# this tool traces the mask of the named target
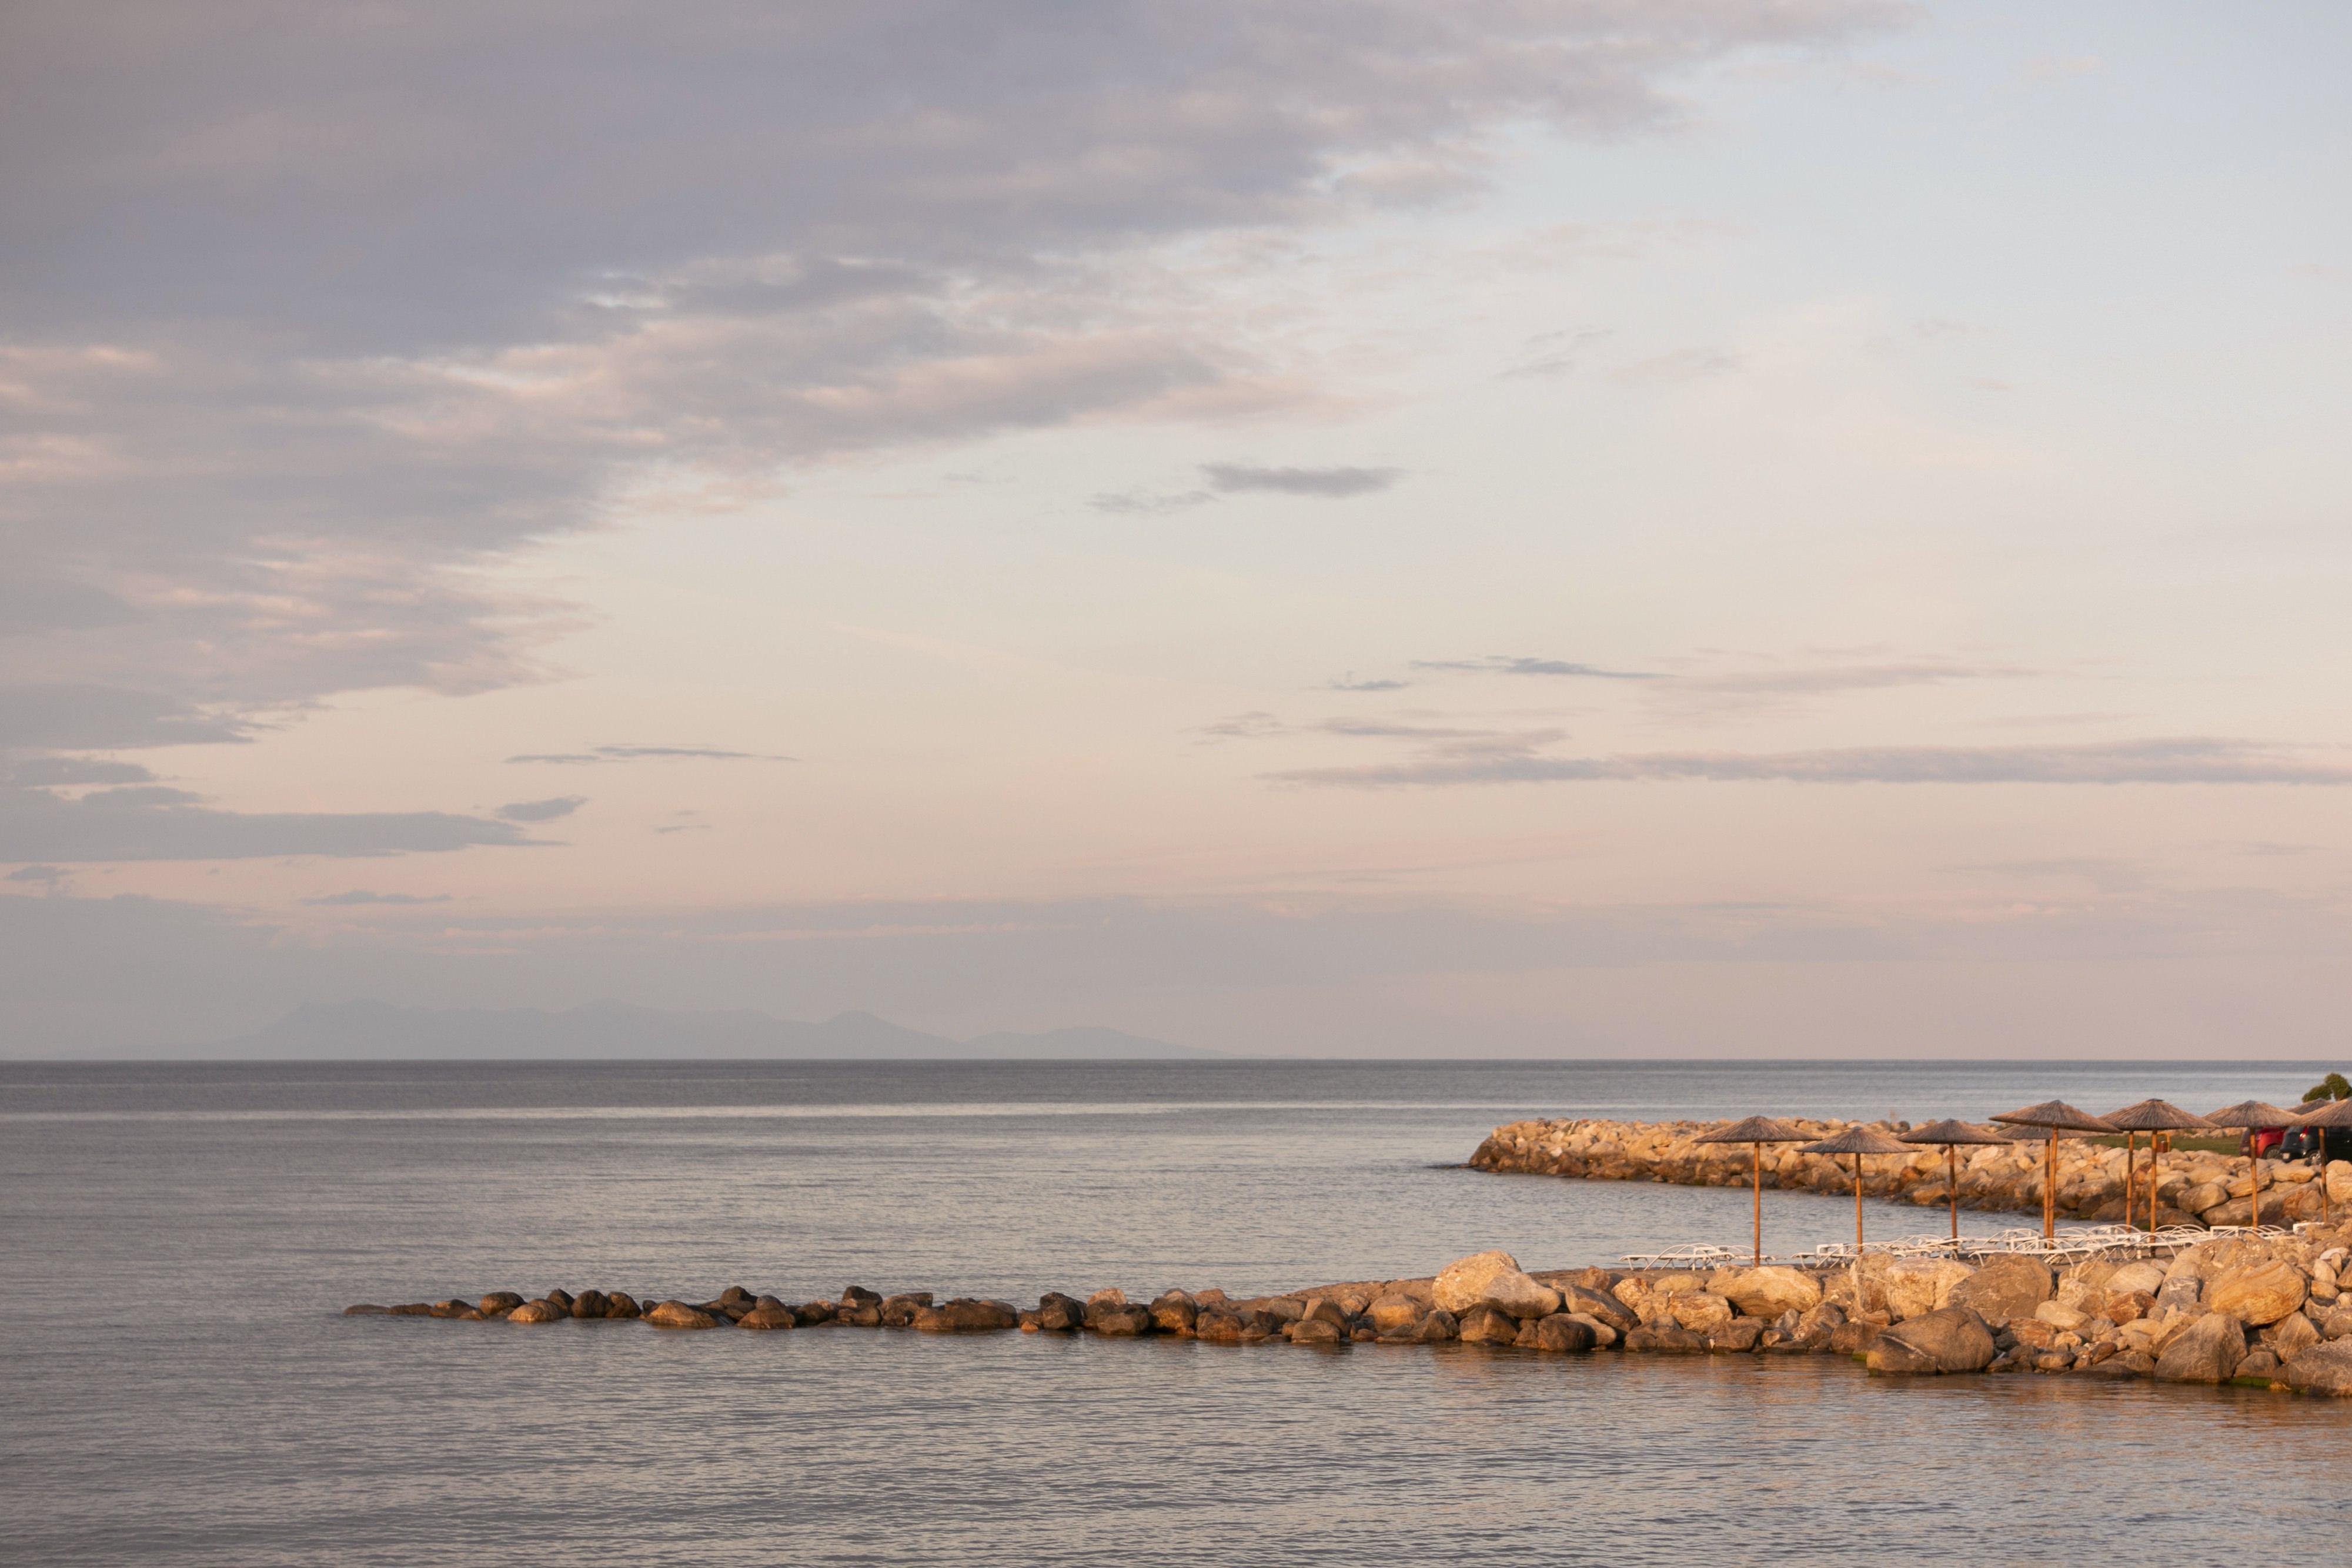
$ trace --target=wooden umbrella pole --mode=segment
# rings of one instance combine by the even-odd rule
[[[2136,1131],[2127,1131],[2126,1151],[2127,1155],[2126,1189],[2124,1200],[2126,1225],[2132,1226],[2135,1205],[2137,1167],[2136,1161]]]
[[[1856,1221],[1856,1246],[1853,1270],[1853,1296],[1856,1313],[1865,1310],[1862,1265],[1864,1229],[1861,1155],[1857,1152],[1853,1156]]]
[[[2259,1221],[2258,1129],[2249,1128],[2246,1134],[2249,1147],[2250,1230],[2259,1230]]]
[[[1959,1237],[1957,1216],[1957,1145],[1947,1145],[1948,1159],[1948,1179],[1951,1237],[1956,1243]]]
[[[2054,1127],[2047,1130],[2044,1195],[2044,1240],[2054,1238],[2054,1190],[2057,1131]]]
[[[1760,1143],[1751,1144],[1753,1184],[1754,1266],[1761,1267],[1760,1169]]]

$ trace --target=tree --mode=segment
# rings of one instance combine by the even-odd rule
[[[2319,1083],[2305,1092],[2304,1099],[2307,1102],[2324,1099],[2339,1100],[2352,1099],[2352,1082],[2340,1072],[2331,1072]]]

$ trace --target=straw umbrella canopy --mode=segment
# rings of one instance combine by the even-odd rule
[[[1802,1143],[1811,1136],[1785,1122],[1760,1116],[1752,1116],[1699,1136],[1695,1142],[1702,1144],[1748,1144],[1751,1147],[1754,1234],[1754,1264],[1761,1265],[1760,1150],[1763,1144]]]
[[[2126,1133],[2127,1139],[2127,1174],[2125,1208],[2126,1223],[2131,1223],[2136,1161],[2131,1147],[2137,1133],[2146,1132],[2150,1135],[2150,1155],[2148,1178],[2147,1228],[2151,1233],[2157,1228],[2156,1218],[2158,1153],[2155,1138],[2158,1133],[2213,1131],[2215,1125],[2208,1120],[2162,1099],[2150,1098],[2110,1113],[2104,1119]]]
[[[2009,1134],[1956,1120],[1948,1119],[1916,1127],[1900,1135],[1899,1141],[1909,1145],[1943,1146],[1947,1152],[1948,1197],[1952,1239],[1958,1241],[1957,1195],[1958,1186],[1957,1145],[2006,1145],[2014,1141]]]
[[[2304,1119],[2301,1113],[2250,1099],[2208,1114],[2206,1120],[2216,1128],[2248,1131],[2296,1124]],[[2249,1229],[2259,1229],[2259,1155],[2255,1153],[2253,1138],[2248,1138],[2250,1215]]]
[[[2044,1239],[2054,1237],[2055,1206],[2055,1159],[2057,1134],[2062,1131],[2112,1133],[2120,1130],[2104,1119],[2060,1101],[2053,1100],[1990,1118],[1994,1123],[2032,1129],[2047,1140],[2044,1190]]]
[[[1804,1145],[1799,1153],[1828,1155],[1851,1155],[1853,1158],[1856,1228],[1856,1270],[1859,1282],[1859,1265],[1864,1236],[1862,1156],[1874,1155],[1913,1155],[1917,1148],[1859,1123],[1832,1137]]]
[[[2324,1139],[2325,1130],[2352,1129],[2352,1100],[2307,1102],[2298,1117],[2298,1124],[2323,1129],[2323,1138],[2320,1157],[2320,1185],[2323,1199],[2323,1222],[2332,1221],[2332,1207],[2327,1192],[2326,1176],[2327,1165]]]

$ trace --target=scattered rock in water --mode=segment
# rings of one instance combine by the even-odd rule
[[[387,1308],[387,1315],[428,1316],[432,1312],[431,1303],[417,1302],[396,1305]]]
[[[1938,1375],[1978,1372],[1989,1365],[1999,1353],[1992,1333],[1981,1318],[1968,1307],[1948,1307],[1906,1319],[1880,1332],[1867,1348],[1866,1363],[1871,1372],[1896,1375]]]
[[[1123,1303],[1088,1304],[1087,1327],[1099,1334],[1111,1337],[1136,1337],[1152,1333],[1153,1323],[1150,1309],[1141,1305]]]
[[[2143,1351],[2126,1349],[2087,1366],[2078,1366],[2074,1375],[2121,1380],[2152,1377],[2156,1365],[2154,1359]]]
[[[524,1302],[505,1315],[505,1321],[510,1323],[536,1324],[568,1320],[571,1315],[569,1310],[545,1299]]]
[[[352,1316],[373,1315],[390,1315],[392,1310],[382,1305],[364,1303],[348,1305],[342,1312],[342,1315]]]
[[[1324,1319],[1313,1317],[1304,1317],[1287,1326],[1286,1333],[1293,1343],[1327,1345],[1337,1344],[1348,1336],[1343,1329]]]
[[[1600,1343],[1594,1326],[1587,1320],[1562,1313],[1553,1313],[1529,1325],[1533,1337],[1532,1348],[1547,1352],[1570,1354],[1590,1352]]]
[[[878,1293],[864,1287],[853,1285],[845,1289],[839,1299],[839,1305],[844,1308],[872,1306],[878,1308],[884,1298]]]
[[[610,1301],[603,1291],[591,1289],[580,1293],[571,1303],[570,1312],[572,1317],[582,1319],[601,1319],[607,1315]]]
[[[749,1330],[762,1331],[792,1330],[799,1326],[797,1316],[790,1306],[772,1295],[762,1294],[753,1299],[748,1311],[735,1320],[737,1327]]]
[[[1160,1333],[1181,1336],[1192,1334],[1198,1313],[1197,1304],[1190,1294],[1181,1290],[1172,1290],[1163,1293],[1150,1303],[1149,1310],[1155,1330]]]
[[[901,1293],[886,1298],[877,1307],[877,1320],[880,1326],[900,1328],[911,1326],[917,1312],[933,1305],[932,1291]]]
[[[842,1303],[836,1310],[833,1321],[840,1325],[856,1327],[878,1327],[881,1322],[879,1301],[872,1303]]]
[[[490,1293],[481,1298],[478,1304],[478,1310],[484,1318],[495,1317],[521,1306],[525,1299],[516,1292],[501,1291]]]
[[[1520,1331],[1517,1321],[1496,1308],[1484,1305],[1475,1305],[1459,1317],[1457,1336],[1464,1343],[1515,1344]]]
[[[565,1291],[560,1289],[549,1291],[541,1299],[558,1308],[566,1315],[570,1315],[573,1303],[572,1298]]]
[[[1071,1332],[1086,1327],[1087,1302],[1063,1292],[1048,1291],[1041,1299],[1037,1309],[1038,1327],[1044,1332]]]
[[[917,1312],[910,1325],[918,1331],[936,1333],[1006,1332],[1018,1326],[1020,1314],[1011,1304],[998,1301],[959,1298],[936,1306],[925,1306]]]
[[[1668,1323],[1656,1326],[1638,1326],[1628,1332],[1622,1340],[1627,1352],[1662,1354],[1704,1354],[1707,1347],[1706,1338],[1691,1331]]]
[[[829,1301],[811,1301],[796,1305],[793,1310],[796,1322],[803,1326],[814,1326],[835,1322],[837,1311],[836,1303]]]
[[[635,1320],[642,1316],[642,1310],[638,1301],[627,1292],[615,1291],[609,1294],[606,1313],[607,1318]]]
[[[1831,1354],[1844,1355],[1865,1355],[1887,1325],[1868,1317],[1849,1317],[1836,1325],[1828,1335],[1828,1348]]]
[[[707,1329],[718,1327],[720,1319],[696,1307],[677,1300],[665,1300],[643,1313],[644,1321],[657,1327],[677,1329]]]
[[[1399,1335],[1407,1333],[1417,1327],[1426,1310],[1424,1304],[1414,1297],[1399,1292],[1389,1292],[1377,1297],[1368,1303],[1365,1314],[1377,1333],[1383,1335]]]
[[[2250,1381],[2260,1382],[2265,1385],[2283,1369],[2278,1356],[2266,1348],[2256,1348],[2248,1353],[2233,1373],[2233,1381]]]

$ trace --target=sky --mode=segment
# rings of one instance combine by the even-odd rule
[[[1330,1056],[2352,1056],[2352,15],[2335,5],[1753,0],[766,5],[20,4],[0,14],[0,1055],[130,1055],[250,1032],[305,1001],[558,1009],[598,999],[818,1018],[854,1008],[946,1034],[1098,1024],[1229,1051]]]

